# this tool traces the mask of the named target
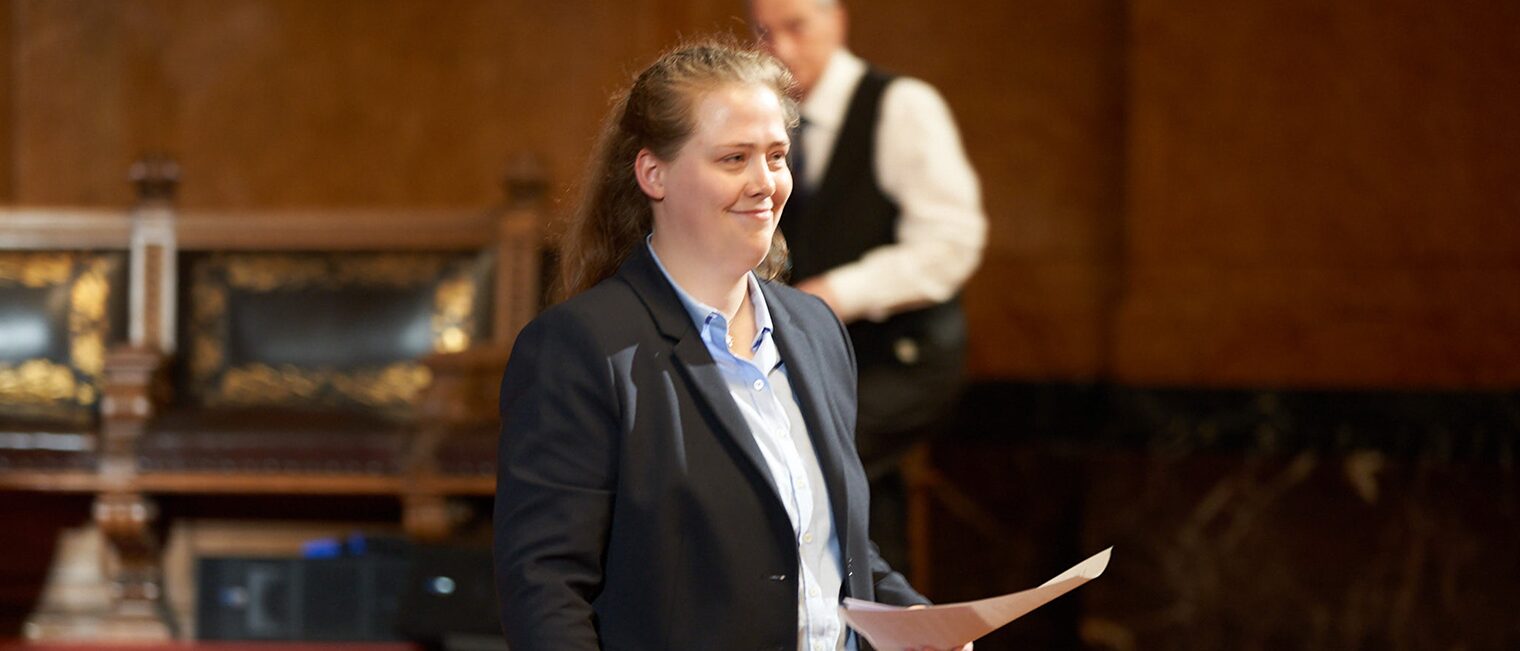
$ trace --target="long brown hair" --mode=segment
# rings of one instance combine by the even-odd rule
[[[605,120],[583,182],[582,191],[560,244],[558,296],[563,299],[585,290],[611,275],[651,230],[653,215],[649,198],[639,189],[633,165],[640,150],[646,148],[663,161],[673,159],[695,130],[694,108],[703,94],[731,84],[757,84],[773,90],[781,100],[789,132],[796,124],[798,115],[792,77],[783,64],[759,50],[712,42],[683,46],[666,53],[639,74],[629,89],[616,95],[613,108]],[[769,252],[755,271],[766,279],[775,279],[784,272],[787,262],[786,244],[778,229],[773,238]]]

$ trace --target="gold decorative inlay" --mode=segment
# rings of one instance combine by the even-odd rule
[[[215,257],[209,264],[220,262],[225,269],[228,285],[240,289],[265,292],[317,284],[329,279],[329,266],[326,260],[312,257],[232,255]]]
[[[75,279],[71,292],[69,322],[71,355],[74,366],[89,376],[97,378],[103,374],[107,324],[106,319],[106,304],[110,289],[106,274],[107,262],[99,258],[86,263],[84,272]]]
[[[17,255],[0,256],[0,285],[17,285],[30,288],[40,288],[65,284],[73,274],[76,255],[72,253],[25,253]]]
[[[414,361],[401,361],[385,365],[339,369],[253,362],[228,364],[229,306],[233,291],[257,293],[299,290],[339,290],[357,288],[432,289],[432,313],[430,317],[433,350],[452,352],[467,348],[475,336],[478,259],[442,254],[421,253],[273,254],[214,254],[195,264],[190,286],[191,316],[188,363],[194,385],[209,405],[333,405],[347,403],[402,412],[414,407],[433,377],[426,367]]]
[[[191,311],[190,363],[191,373],[197,378],[206,378],[218,372],[224,366],[225,315],[227,308],[227,285],[212,281],[205,265],[197,269],[191,290]]]
[[[399,288],[424,286],[435,282],[442,275],[449,260],[445,256],[422,254],[390,254],[386,255],[364,256],[345,262],[338,270],[336,277],[339,285],[358,284]]]
[[[0,395],[17,402],[28,403],[51,403],[74,400],[77,391],[75,373],[71,367],[43,359],[32,359],[15,366],[0,363]]]
[[[213,398],[212,403],[253,404],[264,402],[315,402],[325,378],[318,374],[309,373],[292,366],[273,367],[261,364],[251,364],[229,369],[222,377],[219,394]]]
[[[342,371],[326,368],[313,369],[287,365],[248,364],[229,369],[223,373],[215,391],[208,397],[207,404],[229,406],[251,406],[265,404],[327,404],[350,402],[381,409],[410,406],[432,381],[431,372],[423,365],[412,363],[398,363],[376,369]]]
[[[49,317],[63,322],[58,325],[67,332],[67,359],[36,358],[12,363],[0,363],[0,405],[18,413],[73,421],[88,418],[98,398],[104,369],[105,351],[110,334],[109,305],[112,273],[121,266],[121,255],[108,253],[62,252],[0,254],[0,288],[62,290],[63,312]]]
[[[228,286],[241,290],[262,292],[308,288],[338,288],[354,286],[379,287],[418,287],[437,280],[448,260],[442,256],[425,254],[359,254],[343,256],[328,256],[264,254],[228,254],[214,257],[211,262],[225,269]]]
[[[435,351],[448,353],[459,352],[468,348],[471,341],[476,285],[473,279],[467,276],[448,278],[440,283],[435,291],[435,310],[432,320],[432,328]]]
[[[400,404],[414,404],[432,380],[431,372],[426,366],[414,363],[400,363],[387,366],[374,371],[335,375],[332,383],[339,393],[360,403],[377,406],[386,406]]]

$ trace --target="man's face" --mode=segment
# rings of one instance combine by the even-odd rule
[[[809,94],[817,82],[833,53],[843,45],[845,30],[845,14],[841,6],[820,7],[817,0],[752,0],[751,5],[753,27],[763,47],[789,67],[804,95]]]

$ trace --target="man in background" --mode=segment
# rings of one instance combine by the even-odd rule
[[[958,294],[978,263],[987,232],[977,178],[966,157],[947,105],[933,88],[920,80],[884,74],[846,49],[847,14],[837,0],[749,0],[751,23],[762,45],[790,68],[802,91],[802,125],[792,139],[794,191],[786,206],[781,227],[790,248],[794,286],[821,297],[849,327],[860,371],[857,443],[872,484],[871,535],[893,567],[907,568],[904,490],[899,465],[903,454],[937,422],[942,422],[964,383],[965,324]]]

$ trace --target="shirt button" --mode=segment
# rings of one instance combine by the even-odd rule
[[[820,591],[815,587],[809,589],[808,593],[810,597],[819,597]]]
[[[812,543],[814,538],[811,533],[805,533],[802,537],[803,543]]]
[[[753,382],[753,387],[755,391],[759,391],[763,390],[764,386],[764,381],[758,379]]]

